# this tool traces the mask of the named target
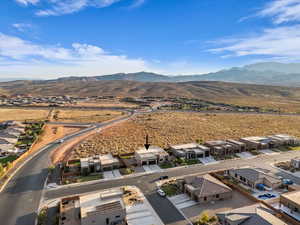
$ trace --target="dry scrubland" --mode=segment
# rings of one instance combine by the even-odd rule
[[[55,110],[53,113],[53,117],[55,121],[64,122],[78,122],[82,123],[95,122],[101,122],[113,119],[114,118],[123,115],[123,112],[118,111],[106,110],[91,111],[87,110]]]
[[[50,110],[43,110],[25,109],[1,109],[0,107],[0,121],[11,120],[21,121],[30,120],[44,120],[47,118],[49,111]]]
[[[268,135],[278,133],[286,133],[300,137],[300,116],[257,115],[241,114],[216,114],[184,113],[172,113],[159,113],[139,115],[132,119],[119,125],[107,129],[86,141],[74,150],[73,157],[92,155],[96,153],[104,153],[108,152],[119,153],[127,153],[132,152],[139,147],[143,146],[146,133],[148,133],[152,144],[164,147],[168,147],[168,145],[192,142],[199,140],[209,140],[233,138],[239,138],[244,136],[261,135]]]

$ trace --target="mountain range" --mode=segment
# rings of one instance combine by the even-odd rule
[[[98,81],[119,80],[123,80],[145,82],[177,82],[200,81],[216,81],[240,83],[259,84],[267,85],[284,86],[291,86],[300,87],[300,63],[289,63],[289,64],[274,62],[267,62],[263,63],[259,63],[248,65],[241,67],[237,67],[212,73],[197,75],[175,75],[171,76],[148,72],[126,73],[120,73],[109,75],[96,76],[68,77],[59,78],[58,81]]]

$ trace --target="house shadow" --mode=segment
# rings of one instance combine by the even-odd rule
[[[31,225],[35,224],[35,220],[37,216],[37,213],[35,212],[22,216],[20,216],[17,220],[15,225],[29,225],[33,224]]]
[[[145,196],[159,217],[160,217],[164,224],[185,224],[185,218],[184,218],[178,210],[166,197],[162,197],[157,194],[156,191],[152,191],[146,194],[145,195]],[[186,221],[187,222],[186,224],[190,224]]]

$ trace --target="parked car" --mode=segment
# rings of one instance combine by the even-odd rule
[[[263,199],[275,198],[276,196],[276,195],[268,193],[260,195],[259,194],[258,198]]]
[[[288,179],[284,179],[283,178],[282,183],[286,185],[291,185],[295,183],[291,180],[289,179]]]
[[[166,194],[162,189],[158,189],[157,192],[160,196],[165,197],[166,195]]]
[[[158,179],[161,180],[168,179],[169,177],[165,175],[166,176],[162,176]]]

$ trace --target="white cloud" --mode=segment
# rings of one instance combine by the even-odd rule
[[[146,1],[147,0],[135,0],[132,5],[129,6],[130,9],[137,8],[143,5]]]
[[[74,13],[89,7],[103,8],[107,7],[124,0],[14,0],[21,4],[27,6],[31,4],[32,5],[36,5],[38,10],[34,13],[38,16],[57,16]],[[146,0],[131,0],[131,4],[128,8],[136,8],[140,6],[145,3]],[[37,5],[38,2],[44,3],[46,4],[43,4]],[[44,6],[47,5],[47,7]]]
[[[31,4],[34,5],[38,3],[40,1],[38,0],[17,0],[15,1],[21,4],[26,6]]]
[[[255,55],[275,57],[282,57],[292,59],[300,59],[300,25],[295,25],[291,26],[286,26],[268,29],[264,29],[262,33],[248,37],[231,39],[225,39],[218,42],[221,47],[214,48],[209,50],[210,52],[222,54],[226,56],[244,56]]]
[[[102,8],[110,6],[122,0],[67,0],[53,1],[54,0],[50,1],[52,4],[51,8],[47,9],[38,10],[35,15],[42,16],[57,16],[61,15],[74,13],[83,9],[87,7],[95,7]]]
[[[16,23],[11,25],[13,26],[13,27],[19,31],[22,32],[26,31],[26,30],[31,28],[34,27],[30,24],[26,23]]]
[[[264,9],[258,13],[258,15],[263,16],[271,16],[273,17],[273,21],[275,24],[279,24],[288,22],[293,21],[300,21],[300,0],[274,0],[266,5]]]
[[[17,37],[6,35],[0,33],[0,76],[8,75],[15,76],[21,76],[25,75],[33,77],[36,77],[41,75],[49,77],[53,76],[56,77],[60,75],[97,75],[121,72],[133,72],[145,70],[148,70],[148,63],[142,59],[136,58],[132,59],[124,55],[115,55],[107,53],[100,47],[88,44],[74,43],[71,48],[66,48],[58,46],[45,46],[26,41]]]

